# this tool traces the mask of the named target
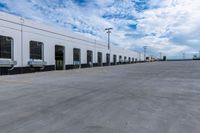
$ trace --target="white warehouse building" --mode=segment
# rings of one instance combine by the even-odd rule
[[[14,74],[21,73],[25,73],[39,71],[61,70],[78,68],[82,68],[96,66],[101,66],[114,65],[127,63],[133,63],[141,60],[141,54],[139,58],[139,53],[112,46],[109,51],[107,44],[88,38],[67,31],[63,29],[58,29],[31,21],[32,20],[26,20],[20,17],[15,16],[8,14],[0,12],[0,75]]]

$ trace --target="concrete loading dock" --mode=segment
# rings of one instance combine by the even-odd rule
[[[123,65],[112,67],[106,67],[87,69],[82,69],[66,71],[59,71],[19,75],[0,77],[0,132],[3,133],[199,133],[200,129],[200,73],[199,61],[195,62],[165,62],[147,63],[127,65]]]

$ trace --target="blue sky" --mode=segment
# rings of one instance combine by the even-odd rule
[[[160,51],[161,52],[171,58],[182,58],[182,53],[185,53],[188,58],[195,54],[197,54],[200,49],[200,0],[0,0],[0,11],[6,12],[27,18],[38,22],[47,24],[56,27],[62,27],[70,31],[76,32],[85,36],[105,41],[107,40],[107,36],[104,30],[107,27],[113,27],[111,38],[113,45],[117,45],[124,48],[139,51],[143,51],[142,47],[147,45],[147,52],[152,55],[159,56]]]

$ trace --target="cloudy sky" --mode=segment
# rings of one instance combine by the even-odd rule
[[[111,42],[115,45],[129,49],[139,51],[143,51],[143,46],[147,46],[147,52],[158,57],[160,52],[161,52],[171,58],[182,58],[183,52],[188,58],[200,51],[200,0],[0,0],[0,11],[6,12],[27,18],[38,22],[43,23],[57,27],[63,27],[68,30],[82,34],[89,37],[106,41],[106,34],[104,30],[107,27],[113,27]]]

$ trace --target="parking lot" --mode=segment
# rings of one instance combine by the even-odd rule
[[[46,72],[19,75],[5,76],[0,76],[0,133],[200,133],[200,62],[196,61],[181,61],[179,62],[164,62],[146,63],[96,68]]]

